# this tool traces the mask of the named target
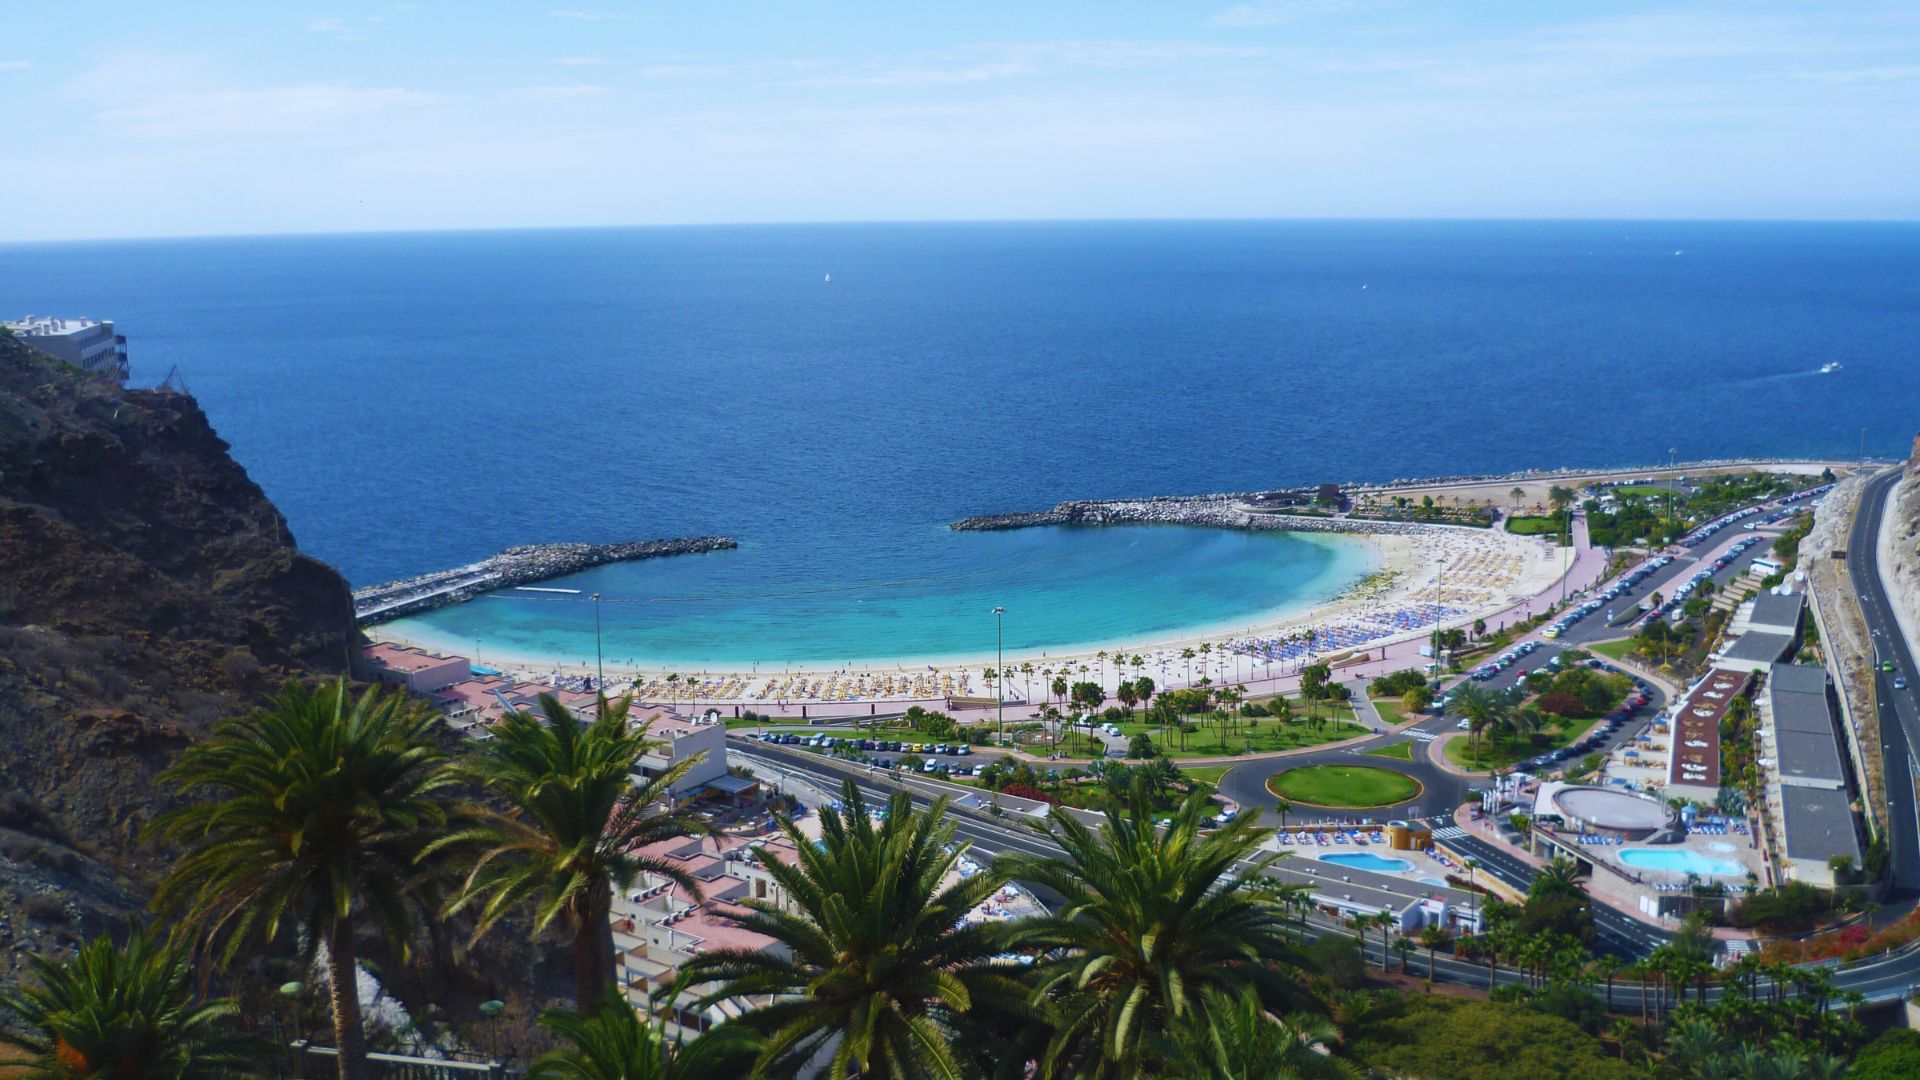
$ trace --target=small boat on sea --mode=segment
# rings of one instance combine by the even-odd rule
[[[1840,362],[1835,361],[1831,361],[1822,365],[1818,372],[1822,374],[1829,374],[1840,370],[1842,366]]]

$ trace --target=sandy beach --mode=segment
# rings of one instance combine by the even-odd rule
[[[1236,624],[1194,627],[1173,635],[1006,654],[1007,698],[1021,702],[1048,700],[1047,685],[1057,675],[1101,684],[1111,696],[1121,679],[1145,675],[1163,689],[1208,679],[1211,685],[1230,685],[1295,669],[1312,659],[1333,659],[1430,633],[1436,625],[1462,625],[1535,597],[1559,579],[1566,557],[1548,541],[1484,529],[1396,524],[1391,532],[1352,533],[1377,551],[1377,570],[1328,602],[1271,613],[1269,618]],[[993,655],[970,657],[884,657],[838,665],[787,669],[608,663],[604,670],[611,689],[633,688],[642,700],[728,707],[765,706],[784,711],[809,704],[821,711],[868,711],[884,705],[994,698]],[[578,686],[595,671],[591,661],[490,651],[472,660],[526,681]],[[369,636],[466,656],[473,651],[460,643],[396,635],[377,625]]]

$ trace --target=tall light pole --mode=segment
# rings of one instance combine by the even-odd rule
[[[991,610],[996,618],[996,688],[997,730],[996,740],[997,744],[1004,744],[1004,701],[1006,674],[1004,669],[1003,628],[1004,607],[997,606]]]
[[[604,697],[604,671],[602,655],[601,626],[601,594],[595,592],[591,598],[595,605],[596,655],[597,692]]]

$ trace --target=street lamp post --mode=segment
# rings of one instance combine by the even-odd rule
[[[601,625],[601,594],[595,592],[591,597],[594,603],[596,639],[596,656],[597,692],[604,696],[605,686],[602,652]]]
[[[298,981],[288,981],[278,987],[278,994],[288,1001],[290,1010],[289,1023],[289,1039],[300,1037],[298,1014],[298,998],[304,990],[304,984]],[[282,1076],[288,1049],[285,1041],[280,1039],[276,1029],[275,1036],[275,1064],[276,1076]],[[278,1022],[276,1013],[273,1026],[277,1029]]]
[[[991,609],[996,618],[996,677],[997,743],[1004,746],[1004,703],[1006,675],[1004,668],[1003,627],[1004,607],[998,606]]]
[[[478,1007],[479,1011],[488,1018],[490,1027],[490,1041],[492,1061],[497,1064],[500,1059],[498,1040],[498,1017],[505,1007],[505,1002],[499,999],[491,999],[481,1003]]]

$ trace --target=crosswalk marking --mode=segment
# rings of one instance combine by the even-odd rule
[[[1467,836],[1466,830],[1456,825],[1452,825],[1432,830],[1432,836],[1437,839],[1457,839]]]
[[[1405,733],[1410,739],[1426,742],[1431,742],[1438,738],[1438,733],[1422,730],[1411,730]]]

